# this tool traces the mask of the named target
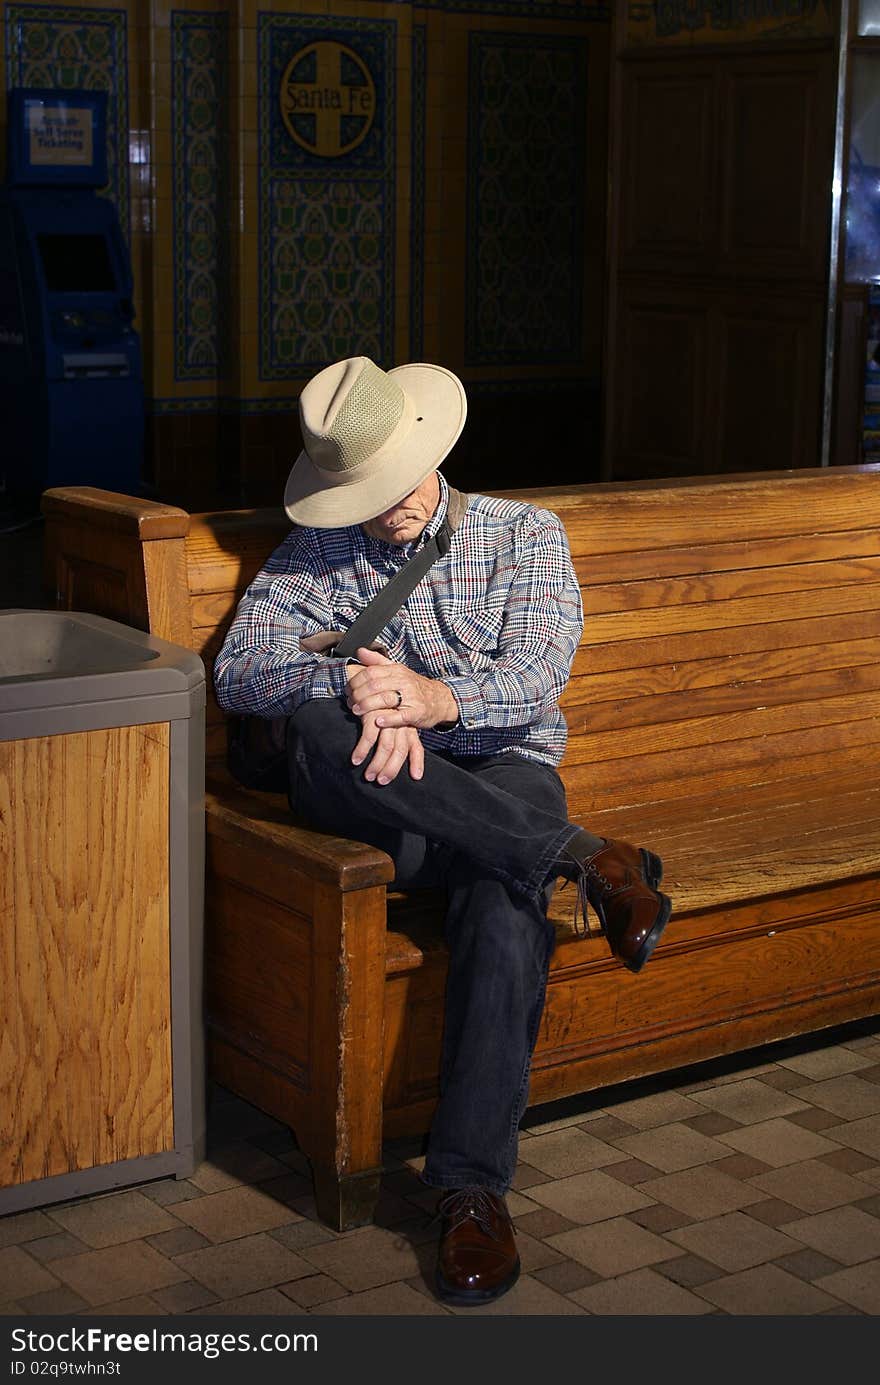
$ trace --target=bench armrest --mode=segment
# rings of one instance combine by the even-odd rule
[[[55,609],[87,611],[134,626],[188,648],[193,648],[185,549],[190,517],[184,510],[165,504],[90,487],[62,487],[45,491],[40,502],[46,522],[43,587]]]
[[[389,883],[394,879],[394,864],[387,854],[372,846],[313,831],[293,822],[284,795],[255,793],[224,782],[221,773],[209,774],[206,796],[207,828],[209,835],[244,849],[257,850],[261,856],[280,866],[294,869],[313,880],[333,887],[343,893]]]
[[[136,536],[141,541],[185,537],[189,530],[190,518],[187,512],[174,506],[91,487],[62,487],[46,490],[41,497],[41,509],[48,522],[63,520],[87,524],[92,531],[98,528]]]

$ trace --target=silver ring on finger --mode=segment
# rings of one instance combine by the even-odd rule
[[[396,694],[397,700],[395,705],[397,709],[402,705],[403,697],[401,691],[397,689],[391,690]]]

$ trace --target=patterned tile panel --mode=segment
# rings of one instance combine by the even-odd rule
[[[687,44],[741,42],[774,40],[787,41],[829,36],[834,33],[834,12],[829,0],[786,0],[785,5],[767,5],[764,0],[741,0],[736,4],[719,4],[712,0],[696,3],[692,0],[630,0],[625,17],[624,37],[627,44]]]
[[[298,401],[298,394],[286,396],[274,396],[267,398],[238,398],[223,396],[205,396],[154,398],[149,401],[150,414],[159,416],[221,413],[230,416],[246,415],[251,416],[295,412]]]
[[[465,360],[470,365],[579,363],[582,356],[582,312],[584,165],[586,110],[587,39],[484,31],[470,34],[469,69],[469,127]]]
[[[259,375],[262,380],[300,379],[334,359],[361,353],[389,365],[393,342],[394,283],[395,21],[351,18],[335,25],[325,16],[259,14]]]
[[[229,253],[228,236],[229,173],[226,122],[228,110],[228,14],[173,10],[171,17],[174,222],[174,368],[177,381],[213,378],[224,375]]]
[[[116,205],[124,236],[130,235],[129,211],[130,207],[128,156],[129,115],[127,43],[127,14],[125,9],[72,7],[50,5],[6,4],[5,13],[6,88],[31,87],[53,89],[107,90],[108,94],[107,129],[108,159],[108,193]]]
[[[612,10],[610,0],[418,0],[417,8],[424,10],[440,10],[452,13],[467,13],[528,18],[576,19],[580,22],[610,22]],[[654,0],[648,0],[649,5],[653,5]]]
[[[410,242],[410,360],[421,360],[424,348],[424,274],[426,118],[426,90],[427,60],[426,45],[427,25],[417,24],[413,26],[412,45],[412,72]]]

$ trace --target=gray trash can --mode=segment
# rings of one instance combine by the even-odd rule
[[[204,668],[195,653],[121,624],[89,614],[3,609],[0,619],[0,1214],[172,1174],[185,1177],[204,1156],[204,1055],[202,1006],[204,823]]]

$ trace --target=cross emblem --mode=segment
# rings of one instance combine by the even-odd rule
[[[325,158],[334,158],[349,153],[363,141],[372,126],[375,115],[375,87],[370,73],[362,59],[348,46],[334,41],[322,40],[310,44],[294,55],[282,76],[280,98],[282,119],[291,138],[310,153]]]

